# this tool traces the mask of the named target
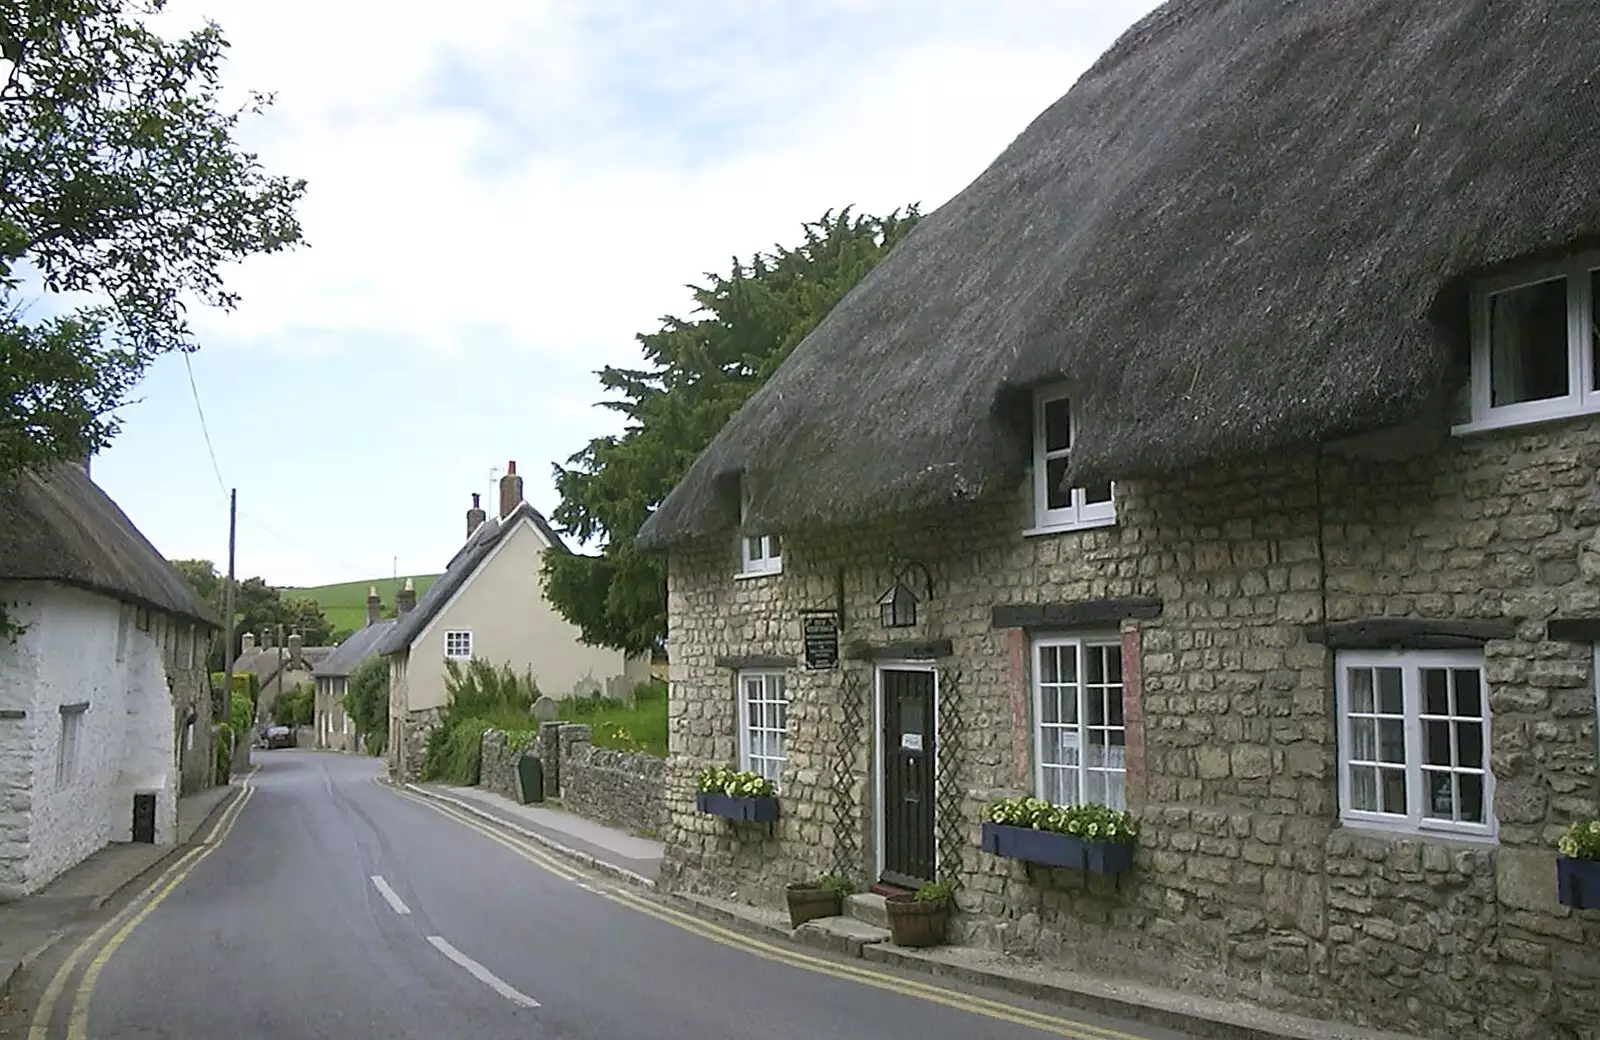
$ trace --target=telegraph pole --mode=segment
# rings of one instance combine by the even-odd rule
[[[228,723],[231,732],[233,716],[232,711],[234,644],[235,559],[237,507],[237,492],[234,488],[230,493],[230,510],[228,548],[228,565],[224,601],[225,629],[225,641],[224,694],[223,698],[224,722]],[[231,752],[236,748],[241,735],[233,734],[234,747],[229,748],[231,761]]]

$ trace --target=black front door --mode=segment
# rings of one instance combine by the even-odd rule
[[[935,675],[932,671],[886,669],[881,672],[884,815],[884,881],[909,887],[935,879],[934,816],[934,781],[935,747],[934,724]]]

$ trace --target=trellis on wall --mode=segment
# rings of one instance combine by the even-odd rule
[[[866,734],[864,682],[859,671],[847,670],[841,675],[841,720],[832,763],[832,796],[835,830],[835,873],[853,877],[860,870],[861,852],[854,794],[856,785],[855,760],[858,749]]]
[[[959,775],[965,715],[962,709],[961,671],[952,665],[940,669],[937,708],[939,735],[935,799],[939,850],[939,880],[960,888],[961,864],[965,836]]]

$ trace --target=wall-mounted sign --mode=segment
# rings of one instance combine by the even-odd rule
[[[902,733],[901,740],[901,748],[908,751],[919,752],[923,751],[923,738],[921,733]]]
[[[839,619],[837,611],[809,611],[802,614],[802,620],[805,666],[808,670],[823,670],[836,668],[839,661]]]

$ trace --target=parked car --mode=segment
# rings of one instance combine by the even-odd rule
[[[267,749],[292,748],[296,746],[294,729],[287,726],[275,725],[268,728],[265,733]]]

